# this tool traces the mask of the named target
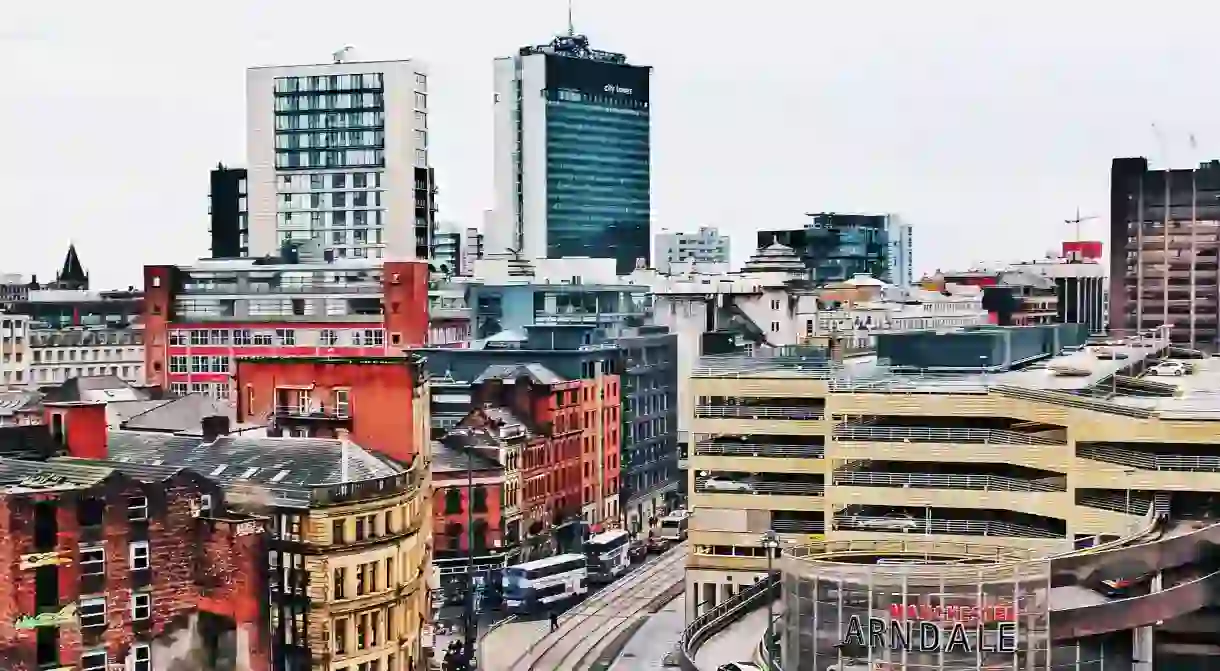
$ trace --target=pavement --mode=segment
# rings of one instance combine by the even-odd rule
[[[664,657],[674,649],[685,626],[685,594],[670,602],[658,612],[650,616],[631,638],[611,667],[609,671],[652,671],[664,668],[662,662]]]
[[[767,622],[767,609],[763,607],[755,610],[714,636],[697,650],[695,662],[700,671],[715,671],[720,665],[730,662],[753,661],[756,651],[766,632]]]

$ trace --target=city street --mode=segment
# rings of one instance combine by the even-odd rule
[[[533,619],[516,619],[493,630],[482,643],[481,669],[489,671],[573,671],[585,668],[623,631],[639,616],[645,612],[650,602],[665,591],[683,580],[687,555],[686,545],[682,544],[659,557],[651,559],[615,582],[592,594],[559,617],[559,631],[551,633],[545,613]]]

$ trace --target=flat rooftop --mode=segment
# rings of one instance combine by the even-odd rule
[[[1081,402],[1108,404],[1117,411],[1127,409],[1169,419],[1220,421],[1220,358],[1183,359],[1193,369],[1184,376],[1151,376],[1141,371],[1164,358],[1176,359],[1181,352],[1163,340],[1133,338],[1091,342],[1079,349],[1071,348],[1002,370],[966,369],[953,371],[894,369],[875,356],[857,356],[836,363],[821,356],[702,356],[693,372],[694,377],[825,378],[832,393],[871,393],[984,394],[998,386],[1062,394],[1062,400],[1078,397]],[[1166,396],[1142,395],[1131,391],[1130,378],[1152,383]]]

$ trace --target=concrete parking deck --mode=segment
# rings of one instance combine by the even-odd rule
[[[715,671],[719,666],[728,662],[745,661],[753,661],[756,651],[766,631],[767,621],[767,608],[759,608],[742,618],[711,638],[697,650],[695,662],[701,671]],[[777,602],[775,612],[779,614],[779,606]]]

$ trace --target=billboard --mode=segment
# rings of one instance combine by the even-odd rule
[[[1064,241],[1062,244],[1062,257],[1068,259],[1076,261],[1098,260],[1101,259],[1103,251],[1103,243],[1100,241]]]
[[[634,103],[647,103],[649,99],[649,83],[651,68],[644,66],[636,66],[563,56],[546,55],[546,85],[549,98],[555,99],[560,90],[577,91],[588,96],[608,97]]]

